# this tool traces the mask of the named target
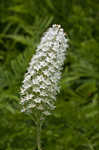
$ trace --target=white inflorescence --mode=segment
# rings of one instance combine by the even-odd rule
[[[41,39],[40,45],[37,48],[36,53],[32,58],[29,65],[27,72],[25,75],[23,83],[21,89],[21,100],[20,102],[23,107],[22,112],[29,111],[27,112],[31,112],[34,110],[39,111],[44,115],[49,115],[52,109],[53,110],[55,108],[55,104],[56,96],[60,89],[60,88],[58,85],[59,81],[61,77],[61,73],[62,67],[63,66],[66,55],[66,50],[68,46],[67,41],[68,43],[68,39],[65,36],[65,34],[63,30],[60,26],[61,25],[53,25],[52,27],[48,29],[48,30]]]

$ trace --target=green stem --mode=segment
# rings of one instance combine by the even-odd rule
[[[41,147],[41,126],[38,121],[37,126],[37,144],[38,150],[42,150]]]

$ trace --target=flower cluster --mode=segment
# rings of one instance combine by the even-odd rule
[[[25,75],[23,83],[21,89],[21,98],[20,102],[23,107],[22,112],[26,112],[24,111],[30,112],[37,111],[44,115],[49,115],[52,109],[53,110],[55,107],[55,102],[57,93],[60,91],[60,87],[58,85],[59,81],[61,77],[61,73],[62,67],[63,66],[66,55],[66,50],[68,46],[67,41],[68,43],[68,39],[65,36],[65,34],[63,30],[60,26],[61,25],[53,25],[52,27],[48,29],[48,31],[44,33],[44,35],[41,39],[40,45],[37,48],[36,53],[32,58],[30,62],[29,66]]]

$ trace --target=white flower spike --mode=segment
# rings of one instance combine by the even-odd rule
[[[32,58],[29,64],[29,66],[25,75],[24,80],[22,85],[20,95],[21,93],[21,98],[20,102],[23,107],[22,112],[34,112],[32,111],[39,113],[42,117],[47,116],[51,114],[51,110],[55,109],[55,104],[56,96],[59,91],[60,88],[59,88],[58,84],[61,77],[61,70],[63,69],[62,65],[63,66],[66,55],[66,50],[68,47],[68,40],[65,36],[65,34],[63,30],[60,26],[55,24],[50,28],[48,30],[41,39],[41,41],[39,45],[36,50],[36,53]]]

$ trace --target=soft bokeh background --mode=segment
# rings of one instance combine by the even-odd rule
[[[27,115],[20,113],[19,98],[19,91],[23,77],[29,62],[32,56],[35,52],[36,47],[39,42],[43,32],[50,26],[53,24],[61,24],[68,36],[70,45],[64,67],[63,74],[60,84],[61,86],[61,93],[57,97],[57,105],[56,109],[50,117],[46,121],[43,127],[42,136],[42,142],[43,150],[99,150],[99,42],[99,26],[98,22],[99,18],[99,4],[98,0],[0,0],[0,150],[36,150],[36,136],[35,127],[30,115]]]

